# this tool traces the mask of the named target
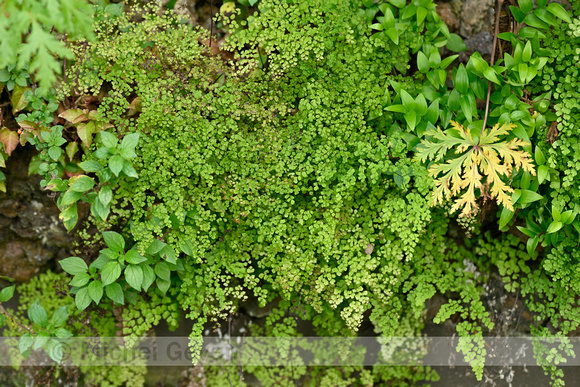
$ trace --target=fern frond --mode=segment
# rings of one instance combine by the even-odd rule
[[[510,176],[514,168],[521,169],[535,175],[535,170],[531,161],[529,154],[522,149],[527,143],[519,139],[514,139],[508,142],[500,139],[516,127],[512,124],[496,125],[489,130],[485,130],[476,144],[469,129],[452,120],[451,125],[457,132],[457,136],[450,132],[445,133],[438,128],[425,133],[433,139],[423,141],[418,149],[417,158],[422,161],[432,160],[436,162],[429,168],[429,173],[435,180],[432,205],[442,204],[446,198],[458,196],[463,192],[460,198],[455,201],[452,210],[463,208],[460,216],[465,217],[473,216],[478,210],[476,194],[476,189],[482,189],[484,182],[490,186],[490,195],[500,204],[513,211],[511,200],[512,188],[503,181]],[[447,152],[455,148],[454,154],[459,156],[441,163],[447,156]]]

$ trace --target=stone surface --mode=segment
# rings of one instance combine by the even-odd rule
[[[464,0],[461,11],[460,31],[460,35],[465,38],[468,39],[484,31],[489,31],[494,21],[494,0]]]
[[[64,258],[68,255],[67,248],[71,245],[72,239],[60,222],[58,218],[59,211],[49,191],[42,190],[39,184],[40,176],[28,176],[28,165],[35,151],[32,147],[19,148],[7,159],[5,172],[7,193],[0,192],[0,275],[9,276],[20,282],[26,282],[53,258]]]
[[[437,13],[441,19],[448,27],[449,31],[455,33],[459,29],[460,23],[457,17],[457,15],[453,8],[453,6],[449,3],[442,3],[437,3],[437,7],[436,9]]]

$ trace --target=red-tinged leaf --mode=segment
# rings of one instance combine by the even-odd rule
[[[131,116],[137,113],[137,112],[141,112],[142,106],[142,102],[141,97],[136,97],[131,103],[129,106],[129,110],[128,115]]]
[[[78,151],[78,143],[76,142],[70,142],[65,148],[67,156],[68,156],[71,161],[74,157],[74,156]]]
[[[79,137],[86,146],[89,147],[91,146],[93,137],[93,133],[95,132],[95,122],[91,121],[85,124],[79,124],[77,127],[77,133]]]
[[[70,122],[75,123],[79,123],[88,120],[87,116],[83,110],[79,109],[69,109],[60,114],[59,113],[59,117],[63,118]]]
[[[25,91],[30,90],[30,87],[22,87],[17,85],[14,89],[11,96],[11,102],[13,109],[13,114],[14,114],[25,109],[28,104],[26,97],[24,95]]]
[[[36,135],[39,135],[39,131],[40,129],[38,124],[34,122],[26,120],[24,120],[19,122],[19,126],[24,130],[22,131],[30,132]]]
[[[19,142],[19,136],[16,131],[12,131],[7,128],[2,128],[0,131],[0,140],[4,145],[4,151],[10,156],[12,152],[17,146]]]

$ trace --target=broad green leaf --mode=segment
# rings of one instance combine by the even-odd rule
[[[102,233],[105,242],[109,248],[116,252],[122,252],[125,247],[125,242],[123,238],[119,233],[112,231],[106,231]]]
[[[170,281],[170,270],[168,265],[166,262],[160,261],[162,262],[157,263],[154,270],[157,276],[158,277],[164,280]]]
[[[167,244],[157,239],[154,239],[149,246],[146,251],[146,254],[150,255],[154,255],[160,252]]]
[[[32,347],[32,346],[34,342],[34,338],[32,337],[30,332],[26,332],[20,337],[19,342],[18,344],[20,353],[22,354]]]
[[[0,292],[0,302],[6,302],[11,299],[14,293],[15,287],[15,285],[14,285],[7,287],[3,288]]]
[[[106,185],[102,187],[98,195],[99,199],[104,206],[107,206],[110,202],[112,198],[112,192],[111,187],[110,185]]]
[[[142,290],[147,291],[151,285],[152,285],[155,280],[155,273],[153,269],[148,265],[144,264],[141,264],[140,266],[143,272]]]
[[[555,221],[551,223],[547,229],[546,232],[548,234],[554,233],[561,229],[563,225],[563,223],[558,221]]]
[[[452,55],[442,60],[439,66],[440,69],[446,69],[453,61],[459,57],[459,55]]]
[[[500,230],[507,226],[507,225],[514,215],[514,211],[509,210],[508,208],[504,207],[502,210],[500,217],[499,224],[499,228]]]
[[[125,261],[131,264],[138,264],[147,260],[148,259],[139,254],[136,250],[132,249],[128,251],[127,252],[125,256]]]
[[[84,110],[78,109],[69,109],[59,114],[59,117],[63,118],[68,121],[76,124],[77,123],[87,120],[87,117],[83,111]]]
[[[109,262],[103,267],[101,274],[102,286],[106,286],[116,281],[120,277],[121,273],[121,265],[117,262]]]
[[[534,236],[536,237],[530,238],[528,240],[526,246],[527,251],[530,257],[534,255],[532,254],[535,252],[537,245],[539,241],[539,236]]]
[[[159,253],[160,256],[164,258],[167,262],[174,264],[176,263],[176,255],[172,247],[168,245],[165,245],[161,250]]]
[[[30,320],[34,323],[42,327],[46,326],[48,322],[48,316],[46,310],[42,306],[37,300],[31,304],[28,310],[28,315]]]
[[[539,200],[543,198],[543,196],[533,191],[525,189],[521,189],[521,195],[517,202],[517,203],[522,204],[526,204]]]
[[[77,133],[79,137],[83,143],[87,148],[90,148],[92,144],[93,134],[95,133],[96,129],[94,121],[90,121],[87,123],[82,123],[77,125]]]
[[[98,161],[92,160],[87,160],[89,161],[85,161],[78,164],[80,168],[87,172],[96,172],[100,171],[103,167],[102,166]]]
[[[49,156],[52,160],[57,161],[60,157],[62,155],[63,151],[60,147],[56,146],[51,146],[48,150],[47,152]]]
[[[160,290],[162,294],[165,294],[169,288],[171,284],[171,281],[165,280],[158,278],[156,281],[157,286],[159,290]]]
[[[105,292],[107,296],[108,297],[116,303],[119,304],[124,305],[124,294],[122,289],[119,283],[115,282],[110,284],[105,287]]]
[[[76,224],[78,220],[78,214],[77,207],[76,203],[74,203],[59,214],[59,218],[63,221],[63,223],[68,231],[72,230]]]
[[[135,150],[137,144],[139,139],[139,133],[131,133],[123,138],[120,147],[120,154],[123,158],[128,160],[136,157]]]
[[[523,11],[518,8],[514,6],[509,6],[510,10],[516,21],[520,24],[522,23],[526,15]]]
[[[109,163],[108,165],[111,170],[115,176],[119,176],[119,174],[123,169],[123,165],[125,160],[120,156],[118,155],[114,155],[109,159]]]
[[[522,12],[526,14],[532,11],[533,9],[533,1],[531,0],[518,0],[518,5]]]
[[[88,287],[86,286],[81,288],[77,291],[77,292],[75,296],[75,303],[79,311],[83,311],[85,309],[90,305],[91,301],[91,297],[89,296]]]
[[[95,183],[93,179],[85,175],[80,175],[76,176],[73,176],[69,181],[70,190],[77,192],[86,192],[94,187]]]
[[[496,72],[492,67],[489,67],[485,69],[483,73],[484,77],[490,81],[495,83],[499,85],[501,84]]]
[[[137,173],[133,167],[130,161],[124,160],[122,171],[126,176],[134,178],[138,178],[138,174]]]
[[[82,273],[74,276],[72,280],[69,283],[69,285],[77,287],[81,287],[86,285],[92,277],[87,273]]]
[[[68,309],[68,304],[57,309],[53,314],[50,321],[52,325],[56,328],[61,327],[67,320],[69,316]]]
[[[35,336],[34,341],[33,348],[31,349],[36,350],[41,348],[45,348],[45,347],[49,341],[50,337],[50,335],[46,330],[45,332],[44,330],[39,332],[37,336]]]
[[[88,286],[88,292],[91,299],[97,304],[99,303],[103,295],[103,286],[101,282],[102,281],[96,280],[91,282]]]
[[[520,230],[522,233],[531,238],[535,237],[537,235],[534,231],[521,226],[516,226],[518,230]]]
[[[130,286],[140,292],[142,286],[143,278],[144,277],[142,268],[137,265],[129,264],[125,269],[124,274],[125,272],[125,279]]]
[[[59,261],[59,263],[64,271],[72,275],[86,274],[88,270],[88,266],[83,259],[76,257],[70,257]]]
[[[552,206],[552,217],[554,220],[555,221],[560,221],[561,219],[561,213],[553,204]]]
[[[425,74],[429,71],[430,67],[429,65],[427,56],[421,51],[420,50],[417,54],[417,64],[419,71]]]
[[[78,151],[78,143],[76,142],[71,142],[65,147],[65,151],[70,161],[71,160],[72,161],[74,157],[74,156]]]
[[[466,51],[467,50],[467,46],[465,44],[463,40],[459,35],[452,33],[449,37],[447,41],[446,47],[451,51],[456,52]]]
[[[464,94],[468,91],[469,87],[469,78],[466,70],[462,63],[460,64],[453,78],[454,84],[454,86],[460,94]]]
[[[107,148],[114,148],[117,146],[118,142],[117,136],[109,132],[105,131],[101,131],[100,134],[103,145]]]
[[[572,21],[570,17],[566,11],[560,4],[552,2],[552,3],[548,4],[547,8],[550,13],[564,21],[569,24],[573,22]]]
[[[98,197],[91,205],[91,211],[94,216],[100,218],[104,221],[106,221],[109,213],[110,212],[110,208],[107,204],[107,206],[103,205],[100,199],[100,197]]]
[[[56,363],[60,363],[62,361],[63,353],[63,344],[57,340],[51,338],[46,347],[46,350],[50,358],[56,362]]]
[[[384,31],[385,34],[392,40],[395,45],[398,45],[399,41],[399,33],[395,27],[393,27]]]

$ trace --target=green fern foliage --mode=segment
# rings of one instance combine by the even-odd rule
[[[432,205],[442,204],[445,198],[457,196],[466,188],[467,189],[460,198],[455,201],[452,212],[463,207],[461,217],[472,217],[477,213],[478,207],[476,200],[476,188],[484,195],[488,195],[506,208],[513,210],[510,193],[514,190],[503,181],[501,177],[510,177],[514,167],[523,169],[535,176],[535,170],[527,152],[518,149],[528,145],[522,139],[514,138],[508,142],[499,138],[506,135],[516,126],[512,124],[496,125],[490,130],[485,130],[478,140],[474,138],[469,128],[465,128],[457,122],[451,121],[454,130],[444,132],[439,129],[430,131],[426,135],[433,135],[433,141],[423,141],[416,156],[424,163],[427,159],[436,161],[429,169],[429,174],[436,179]],[[455,149],[455,154],[459,156],[440,163],[451,149]]]
[[[7,0],[0,2],[0,50],[0,70],[10,66],[16,66],[21,69],[27,66],[31,74],[36,72],[36,77],[41,87],[50,87],[56,81],[56,75],[61,73],[61,68],[56,57],[73,59],[73,55],[67,48],[63,39],[59,39],[58,34],[70,41],[92,37],[92,6],[84,0]]]

